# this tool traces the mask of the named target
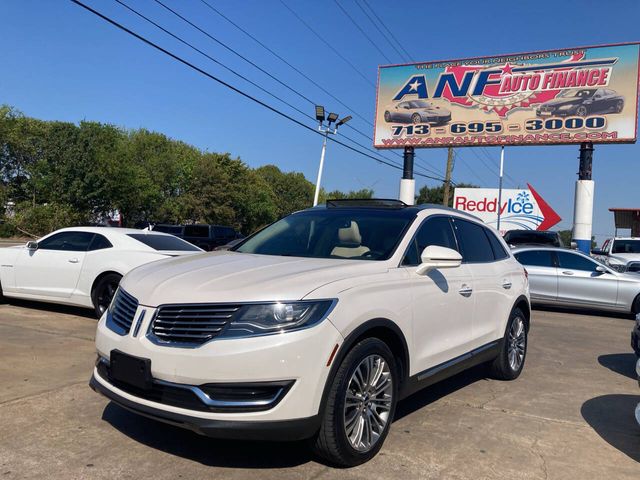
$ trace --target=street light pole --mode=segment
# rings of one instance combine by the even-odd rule
[[[318,172],[317,179],[315,187],[313,206],[316,206],[318,203],[320,188],[323,169],[325,154],[326,150],[327,138],[329,133],[329,129],[325,129],[323,137],[323,141]]]
[[[500,162],[499,179],[498,205],[497,208],[497,230],[500,231],[501,216],[502,200],[503,178],[504,166],[504,146],[501,146]]]
[[[318,203],[325,157],[328,134],[337,135],[338,127],[348,122],[353,117],[349,116],[344,117],[338,121],[338,115],[334,113],[331,113],[326,117],[327,125],[324,125],[325,119],[325,110],[323,106],[315,106],[316,118],[319,122],[318,131],[323,134],[323,141],[321,154],[317,178],[314,195],[313,206],[315,207]],[[331,126],[335,123],[335,127]]]

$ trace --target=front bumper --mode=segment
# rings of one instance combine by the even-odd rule
[[[95,371],[88,385],[95,391],[103,395],[113,402],[128,410],[152,419],[191,430],[202,435],[218,438],[257,440],[289,440],[294,441],[312,437],[319,428],[320,420],[319,414],[311,417],[282,421],[242,421],[209,419],[176,413],[138,403],[123,396],[114,388],[108,388],[96,378]]]
[[[112,351],[117,350],[127,354],[149,360],[152,380],[186,387],[213,384],[245,384],[288,381],[292,384],[277,403],[267,409],[247,411],[223,411],[219,409],[201,409],[166,401],[162,395],[154,397],[139,394],[128,388],[124,390],[99,375],[98,369],[94,369],[94,379],[102,388],[141,407],[164,412],[168,415],[195,417],[206,424],[211,421],[232,422],[262,422],[285,421],[313,417],[318,414],[324,388],[330,368],[327,362],[336,344],[342,344],[343,337],[328,319],[310,328],[283,334],[237,339],[215,339],[196,348],[184,348],[156,344],[145,336],[154,313],[153,308],[140,305],[133,318],[140,318],[143,310],[148,310],[139,329],[133,328],[126,335],[119,335],[105,326],[106,315],[100,320],[96,335],[96,346],[99,356],[109,362]]]

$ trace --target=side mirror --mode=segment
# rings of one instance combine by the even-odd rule
[[[606,268],[604,266],[598,265],[595,270],[596,272],[601,273],[606,273],[608,272]]]
[[[440,246],[431,245],[425,248],[421,255],[421,264],[416,268],[416,273],[422,275],[433,269],[460,267],[462,260],[460,253],[452,249]]]
[[[26,245],[27,249],[34,251],[38,249],[38,243],[35,241],[28,241]]]
[[[577,250],[578,248],[577,242],[573,241],[571,241],[570,244],[570,248],[574,250]]]
[[[596,255],[604,255],[605,253],[604,254],[603,250],[595,248],[597,249],[591,249],[591,254]]]

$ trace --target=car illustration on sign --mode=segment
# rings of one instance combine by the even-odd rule
[[[411,123],[416,124],[427,123],[439,125],[445,124],[451,120],[451,113],[448,109],[437,106],[429,102],[422,100],[413,100],[400,102],[394,105],[388,106],[384,113],[384,118],[387,123],[393,122],[404,123]]]
[[[537,116],[579,116],[583,117],[591,113],[601,112],[602,113],[621,113],[624,107],[624,97],[609,89],[580,89],[578,90],[570,90],[554,99],[541,104],[536,110]]]

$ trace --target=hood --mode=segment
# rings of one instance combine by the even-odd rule
[[[126,275],[121,282],[122,288],[138,299],[140,304],[152,307],[172,303],[207,303],[288,300],[301,299],[319,287],[338,280],[387,271],[387,262],[334,259],[322,259],[260,255],[222,251],[217,252],[178,257],[155,262],[138,267]]]
[[[640,253],[617,253],[615,254],[610,254],[608,257],[609,261],[613,260],[617,260],[618,262],[626,264],[632,261],[640,261]]]

